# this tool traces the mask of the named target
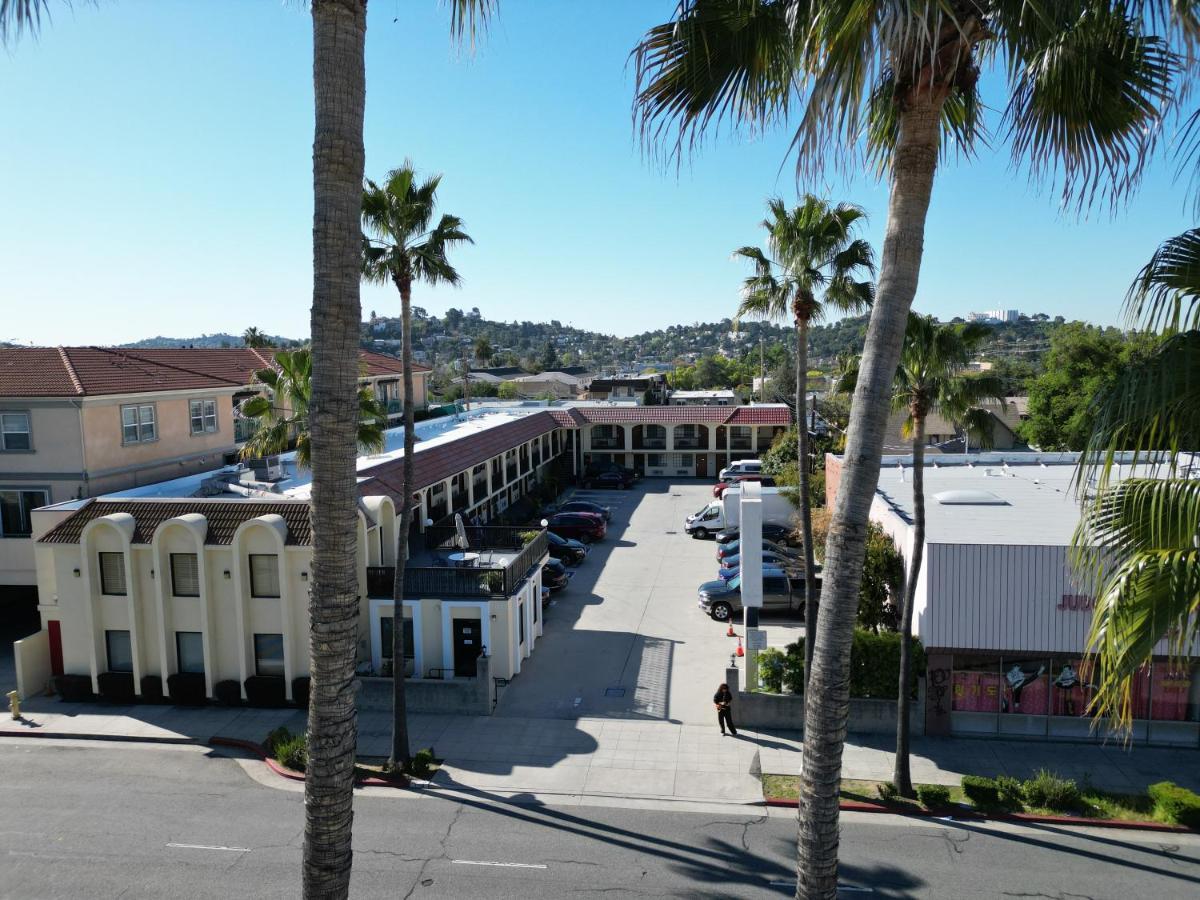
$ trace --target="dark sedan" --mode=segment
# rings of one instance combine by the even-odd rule
[[[600,540],[605,537],[607,528],[603,518],[597,515],[589,513],[559,513],[547,519],[547,528],[562,537],[571,538],[587,543]]]
[[[583,500],[570,500],[560,505],[548,507],[543,511],[543,515],[551,515],[564,512],[585,512],[600,515],[607,521],[611,520],[611,508],[591,501]]]
[[[556,592],[566,587],[570,580],[570,576],[565,567],[559,560],[549,559],[544,565],[542,571],[542,586]]]
[[[580,541],[564,538],[552,532],[547,532],[548,552],[552,558],[569,565],[578,564],[586,558],[588,550]]]
[[[764,523],[762,527],[762,539],[781,544],[789,544],[793,543],[792,534],[792,529],[774,524]],[[739,538],[739,529],[735,526],[717,533],[715,538],[718,544],[728,543]]]
[[[592,488],[625,489],[631,488],[636,478],[625,470],[609,470],[589,477],[585,483],[586,487]]]

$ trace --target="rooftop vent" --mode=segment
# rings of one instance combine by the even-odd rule
[[[1009,505],[1006,501],[990,491],[978,490],[950,490],[940,492],[934,495],[934,499],[941,505]]]

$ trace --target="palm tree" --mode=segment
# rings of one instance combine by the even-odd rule
[[[260,331],[257,327],[251,326],[245,330],[242,337],[244,345],[251,348],[261,348],[270,347],[271,343],[269,337]]]
[[[475,341],[474,348],[474,354],[475,358],[486,365],[491,360],[494,355],[494,350],[487,337],[480,337]]]
[[[361,222],[366,233],[362,240],[362,276],[370,282],[394,285],[400,294],[402,311],[402,342],[404,453],[400,543],[393,588],[394,611],[393,644],[393,736],[389,765],[398,768],[407,766],[411,760],[407,729],[403,667],[404,653],[402,619],[404,578],[412,516],[414,436],[413,369],[411,333],[411,299],[414,280],[433,285],[441,283],[457,285],[461,278],[447,258],[448,249],[471,240],[458,217],[444,214],[434,222],[439,174],[419,182],[412,164],[408,161],[390,173],[382,186],[368,180],[361,199]]]
[[[313,385],[311,352],[307,349],[277,351],[274,355],[275,368],[259,369],[254,375],[254,383],[261,385],[266,392],[244,400],[238,410],[241,417],[256,420],[259,426],[240,452],[244,458],[258,458],[283,452],[294,446],[298,465],[305,467],[311,466],[311,437],[310,414]],[[357,449],[368,454],[380,452],[384,449],[385,412],[368,388],[360,386],[358,393]]]
[[[990,335],[990,329],[980,323],[941,324],[931,317],[910,313],[899,365],[895,375],[891,405],[893,410],[906,412],[901,435],[912,442],[914,521],[913,553],[906,576],[900,616],[901,643],[898,690],[896,749],[893,782],[902,796],[914,798],[910,769],[909,708],[911,704],[911,643],[915,595],[923,560],[926,521],[923,482],[925,450],[925,427],[927,416],[935,411],[964,428],[966,439],[973,431],[980,435],[981,446],[990,446],[994,419],[980,404],[990,400],[1004,405],[1003,382],[993,376],[963,374],[979,345]],[[853,364],[845,367],[838,388],[852,387],[857,374]]]
[[[1178,62],[1165,41],[1147,33],[1145,24],[1184,20],[1186,39],[1191,40],[1197,25],[1191,7],[1165,0],[1146,0],[1134,6],[1098,0],[1071,0],[1034,6],[989,0],[874,0],[680,0],[673,20],[650,29],[632,53],[636,70],[635,113],[644,142],[677,159],[698,145],[707,130],[725,124],[763,130],[799,111],[794,141],[798,174],[818,174],[829,162],[849,168],[866,159],[878,164],[890,183],[889,210],[877,290],[855,396],[842,476],[827,539],[823,603],[809,683],[799,809],[797,897],[835,897],[837,889],[838,795],[848,703],[848,665],[869,512],[877,480],[892,386],[922,260],[925,223],[942,143],[968,153],[985,125],[977,87],[979,62],[995,62],[1008,78],[1010,97],[1004,123],[1015,157],[1061,186],[1065,198],[1085,205],[1100,193],[1115,201],[1132,189],[1173,89]]]
[[[1092,681],[1098,685],[1090,709],[1094,716],[1109,718],[1116,727],[1127,729],[1131,722],[1134,678],[1165,637],[1172,657],[1185,657],[1200,632],[1200,482],[1183,470],[1200,441],[1200,229],[1193,229],[1164,242],[1138,276],[1126,301],[1129,323],[1166,335],[1149,357],[1131,364],[1111,391],[1095,399],[1096,415],[1093,431],[1079,465],[1078,482],[1084,493],[1083,516],[1074,538],[1073,559],[1079,579],[1096,598],[1087,651],[1096,657]],[[1137,477],[1113,478],[1117,451],[1132,451],[1145,468]]]
[[[870,281],[855,281],[855,277],[875,271],[870,244],[853,236],[865,214],[860,208],[844,202],[833,208],[825,201],[809,194],[799,206],[789,210],[781,198],[768,200],[768,217],[761,222],[768,234],[768,251],[746,246],[734,253],[754,263],[754,274],[745,279],[735,322],[746,316],[793,319],[797,345],[795,387],[798,445],[798,485],[805,564],[805,636],[816,634],[817,601],[809,477],[808,429],[805,420],[807,403],[808,335],[809,325],[820,321],[829,309],[844,313],[859,312],[869,307],[874,292]],[[813,640],[805,640],[805,679],[812,666]]]

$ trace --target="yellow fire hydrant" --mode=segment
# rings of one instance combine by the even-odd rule
[[[21,720],[20,705],[20,700],[17,690],[11,690],[7,694],[9,701],[11,716],[13,720]]]

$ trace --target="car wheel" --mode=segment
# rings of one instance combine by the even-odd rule
[[[719,622],[724,622],[729,620],[732,615],[732,608],[728,603],[720,602],[713,605],[710,614],[712,619]]]
[[[694,539],[703,540],[709,537],[707,529],[701,527],[693,530],[692,534]]]

